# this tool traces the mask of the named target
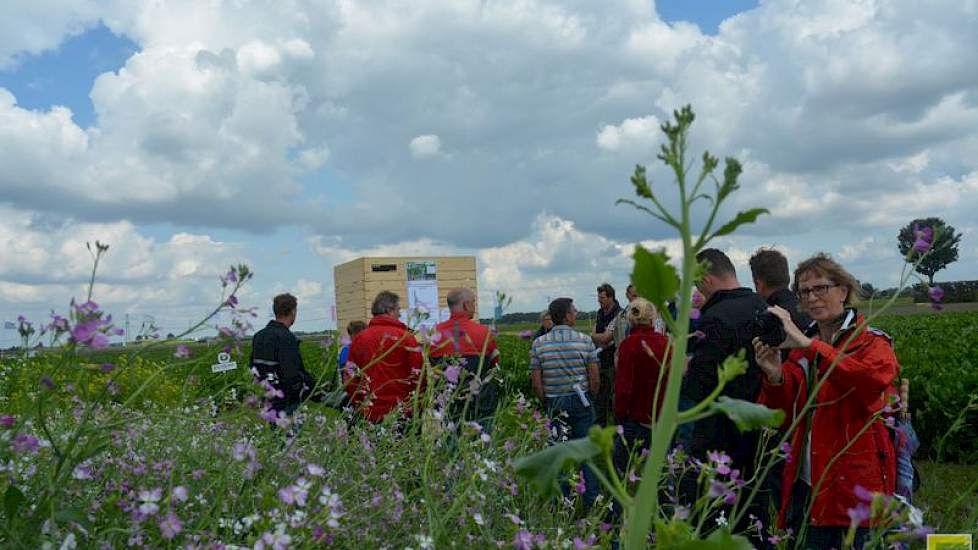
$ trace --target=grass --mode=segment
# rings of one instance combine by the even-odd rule
[[[937,533],[969,533],[978,538],[978,464],[943,464],[921,460],[918,464],[921,475],[921,487],[915,495],[915,504],[924,510],[926,522],[935,528]]]

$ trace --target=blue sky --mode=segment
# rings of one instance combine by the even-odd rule
[[[747,281],[746,259],[757,246],[778,245],[795,261],[820,249],[838,256],[862,279],[884,287],[895,283],[900,262],[893,243],[899,227],[914,217],[941,215],[965,233],[960,261],[937,278],[974,279],[978,249],[970,238],[978,192],[978,66],[958,52],[974,50],[976,17],[962,1],[945,0],[931,9],[880,10],[869,4],[671,0],[645,5],[631,1],[498,3],[420,1],[410,12],[380,3],[341,13],[327,3],[301,2],[286,18],[262,4],[173,3],[74,8],[44,11],[0,7],[0,18],[9,22],[0,40],[0,122],[0,318],[41,317],[81,292],[86,277],[84,240],[110,240],[102,299],[116,314],[153,315],[166,331],[180,328],[212,302],[216,277],[229,263],[249,262],[259,276],[242,300],[263,310],[275,291],[297,291],[304,305],[300,329],[322,328],[333,302],[331,266],[361,254],[477,254],[483,302],[498,288],[515,296],[514,310],[536,310],[555,291],[589,300],[596,282],[625,285],[633,243],[675,247],[669,230],[613,203],[630,192],[627,177],[635,163],[644,163],[668,200],[667,176],[654,161],[659,125],[677,106],[690,101],[700,114],[692,136],[695,146],[744,160],[743,190],[725,212],[761,204],[773,214],[722,243]]]
[[[72,110],[75,122],[85,129],[95,122],[95,112],[89,97],[89,92],[96,77],[104,72],[115,71],[122,67],[127,59],[139,50],[139,46],[127,38],[113,33],[103,24],[99,24],[79,35],[68,38],[55,49],[33,54],[20,55],[12,69],[0,70],[0,86],[9,90],[17,97],[19,105],[25,108],[45,110],[55,105],[67,106]]]

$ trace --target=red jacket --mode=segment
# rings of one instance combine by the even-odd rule
[[[438,358],[459,355],[465,357],[480,357],[484,355],[484,363],[483,368],[487,370],[489,366],[498,362],[499,351],[491,334],[489,328],[471,319],[464,312],[454,312],[449,320],[439,323],[435,328],[440,338],[432,347],[430,354],[432,358]]]
[[[387,317],[377,316],[371,319],[367,328],[358,334],[351,342],[348,360],[359,368],[346,382],[346,391],[355,407],[360,408],[367,419],[373,422],[379,422],[401,402],[407,400],[416,387],[423,362],[420,347],[414,336],[402,322]]]
[[[618,349],[618,363],[615,374],[614,413],[619,421],[627,419],[643,424],[650,424],[652,408],[658,386],[658,393],[656,413],[660,412],[665,395],[665,374],[664,370],[667,366],[668,337],[655,332],[651,326],[633,326],[628,337],[623,340]],[[656,357],[649,357],[641,343],[645,342]],[[663,383],[659,384],[661,372],[663,377]]]
[[[874,420],[862,434],[858,435],[874,414],[882,410],[899,374],[899,366],[889,339],[884,333],[865,326],[863,316],[851,311],[833,345],[815,338],[808,349],[794,349],[782,366],[783,384],[773,385],[764,377],[759,401],[771,408],[781,409],[786,412],[785,428],[790,425],[809,397],[805,366],[811,365],[821,378],[838,357],[836,365],[819,391],[811,419],[811,479],[813,488],[822,480],[811,510],[810,524],[814,526],[849,526],[850,520],[847,511],[861,502],[853,491],[857,485],[873,492],[893,494],[895,487],[895,453],[890,433],[881,419]],[[785,527],[785,511],[790,500],[792,488],[801,468],[806,419],[802,419],[791,438],[791,457],[785,466],[782,488],[783,500],[778,520],[781,527]],[[856,335],[843,353],[843,347],[855,330]]]

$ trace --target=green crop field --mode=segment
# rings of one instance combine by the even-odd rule
[[[0,413],[15,424],[2,429],[4,512],[0,535],[6,547],[37,547],[62,538],[68,529],[78,533],[79,547],[122,546],[176,547],[197,540],[202,544],[230,544],[251,547],[264,538],[289,537],[289,547],[314,547],[329,541],[340,548],[419,547],[419,540],[456,541],[463,547],[509,546],[526,531],[557,548],[574,547],[574,539],[603,547],[610,540],[599,513],[584,514],[572,504],[543,501],[513,471],[512,460],[544,447],[547,431],[529,390],[529,342],[507,326],[498,337],[504,398],[491,436],[466,426],[450,445],[429,427],[407,437],[388,427],[351,423],[338,411],[313,402],[304,408],[305,423],[291,443],[261,420],[255,403],[260,394],[245,366],[249,351],[247,341],[232,353],[240,368],[216,375],[210,371],[222,345],[190,344],[191,358],[174,358],[175,341],[64,356],[54,349],[30,359],[9,358],[0,364]],[[912,380],[911,405],[923,445],[918,455],[923,484],[916,497],[927,524],[942,532],[978,532],[978,443],[973,436],[978,416],[978,312],[882,317],[873,324],[893,335],[904,376]],[[311,339],[300,346],[308,368],[328,385],[335,379],[336,344]],[[14,431],[35,436],[41,445],[12,436]]]

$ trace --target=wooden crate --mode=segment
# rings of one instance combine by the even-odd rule
[[[334,267],[334,288],[338,331],[345,333],[347,324],[354,320],[369,321],[371,304],[378,293],[385,290],[396,293],[401,299],[401,306],[407,308],[407,277],[406,266],[407,262],[426,261],[434,261],[436,265],[436,280],[438,284],[439,308],[447,308],[446,298],[449,291],[455,288],[468,288],[478,294],[476,258],[472,256],[448,257],[434,257],[415,256],[411,257],[362,257]]]

